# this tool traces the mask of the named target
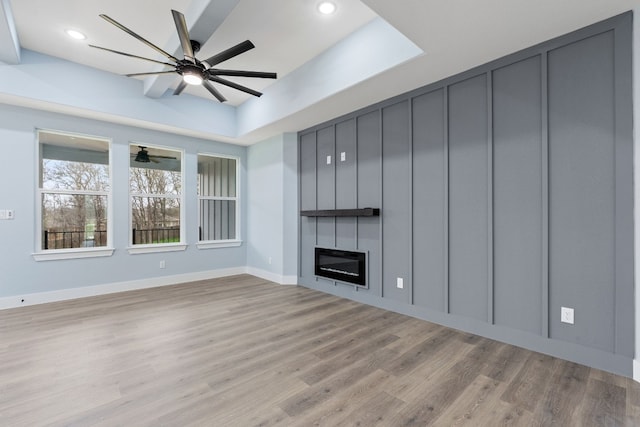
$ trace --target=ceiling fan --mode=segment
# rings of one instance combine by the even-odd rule
[[[143,163],[147,163],[151,162],[156,163],[160,163],[159,159],[168,159],[175,160],[178,158],[170,156],[153,155],[148,152],[145,146],[137,146],[141,149],[135,154],[131,153],[131,157],[133,157],[134,162]]]
[[[202,85],[215,97],[221,102],[225,102],[226,98],[212,85],[211,81],[259,97],[263,94],[252,89],[220,77],[223,76],[250,77],[276,79],[277,73],[221,69],[213,68],[218,64],[241,54],[255,47],[251,41],[247,40],[238,44],[202,61],[198,60],[194,55],[200,48],[200,43],[190,39],[184,14],[172,9],[173,17],[184,55],[184,59],[179,59],[160,48],[103,13],[98,16],[134,37],[163,55],[173,63],[165,62],[93,45],[88,46],[126,56],[141,59],[175,68],[173,70],[142,73],[125,74],[129,77],[178,73],[182,78],[172,95],[178,95],[189,85]]]

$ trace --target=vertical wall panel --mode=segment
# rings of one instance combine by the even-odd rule
[[[410,202],[410,129],[409,102],[405,101],[382,109],[382,119],[383,205],[382,209],[383,233],[383,292],[385,298],[401,301],[408,302],[408,295],[411,263],[410,258],[410,223],[411,219],[409,210]],[[398,289],[395,284],[398,277],[404,278],[404,289]]]
[[[486,322],[488,315],[487,300],[488,248],[488,201],[487,86],[486,75],[483,74],[449,86],[449,301],[451,313],[475,318]]]
[[[330,126],[317,131],[317,209],[335,209],[335,154],[334,127]],[[330,164],[327,164],[327,157],[330,157]]]
[[[312,210],[316,208],[316,133],[312,132],[301,136],[299,140],[299,174],[300,194],[299,201],[301,210]],[[314,249],[316,242],[316,219],[312,217],[300,217],[300,266],[299,270],[300,277],[306,280],[313,280],[314,276],[314,270],[313,266],[314,258]]]
[[[445,221],[445,168],[444,89],[439,90],[416,97],[413,101],[413,168],[413,292],[414,304],[427,307],[441,311],[445,310],[444,304],[446,287],[445,280],[445,256],[444,252],[446,232]]]
[[[540,334],[542,322],[542,214],[542,150],[541,60],[539,55],[493,71],[493,142],[494,224],[494,322],[498,324]]]
[[[357,183],[356,168],[356,120],[354,119],[336,124],[336,147],[335,151],[336,157],[336,209],[352,209],[356,207],[356,187]],[[345,160],[342,160],[342,152],[345,156]]]
[[[614,85],[613,30],[551,51],[548,57],[549,107],[549,132],[550,236],[549,240],[550,264],[550,331],[552,337],[610,351],[614,350],[615,274],[615,151]],[[561,306],[575,308],[575,325],[568,325],[560,322]]]
[[[300,136],[300,170],[299,174],[300,180],[300,206],[301,210],[311,210],[316,209],[316,137],[314,132]]]
[[[336,146],[335,150],[336,160],[336,209],[351,209],[356,208],[356,192],[357,188],[356,163],[356,120],[352,119],[347,121],[336,124]],[[349,249],[356,249],[356,217],[342,217],[336,219],[336,246],[340,248]],[[344,160],[342,160],[342,153],[344,153]]]
[[[376,208],[381,208],[380,191],[382,185],[381,174],[380,130],[381,124],[379,111],[374,111],[358,117],[356,121],[357,147],[357,208],[371,207]],[[375,295],[380,295],[382,281],[380,268],[382,261],[380,247],[380,217],[361,217],[356,219],[357,225],[358,249],[369,253],[368,276],[369,292]]]
[[[632,15],[628,13],[623,18],[624,25],[620,25],[614,29],[615,47],[614,53],[615,81],[615,142],[616,158],[615,169],[616,179],[615,234],[615,328],[616,332],[615,343],[615,353],[633,357],[635,353],[635,342],[631,338],[635,333],[635,322],[628,321],[636,316],[634,299],[627,296],[634,294],[634,181],[628,177],[633,175],[634,162],[633,121],[633,97],[632,92],[633,68]]]

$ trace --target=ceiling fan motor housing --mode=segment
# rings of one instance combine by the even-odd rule
[[[176,71],[182,76],[189,75],[197,76],[202,80],[206,80],[205,72],[205,68],[201,63],[195,64],[192,63],[187,60],[179,61],[176,67]]]

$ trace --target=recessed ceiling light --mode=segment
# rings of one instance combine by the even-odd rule
[[[318,9],[320,13],[328,15],[334,13],[336,10],[336,4],[330,1],[323,1],[318,5]]]
[[[86,39],[86,35],[76,30],[70,29],[68,29],[65,31],[67,35],[74,39],[78,40],[82,40]]]

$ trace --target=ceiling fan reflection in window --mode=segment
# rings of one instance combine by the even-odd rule
[[[259,97],[263,93],[220,77],[227,76],[276,79],[278,74],[271,72],[266,72],[220,69],[214,67],[219,64],[243,53],[255,47],[251,41],[247,40],[238,44],[202,61],[198,60],[194,55],[200,50],[200,43],[190,39],[184,14],[172,9],[173,17],[184,55],[183,60],[175,57],[118,22],[104,14],[98,15],[102,18],[160,53],[173,63],[160,61],[94,45],[89,46],[121,55],[140,59],[175,68],[173,70],[126,74],[129,77],[157,75],[176,73],[180,75],[182,79],[174,91],[173,95],[179,95],[189,85],[202,85],[215,97],[221,102],[225,102],[226,98],[214,87],[213,82]]]
[[[132,156],[134,162],[143,163],[147,163],[151,162],[156,163],[160,163],[160,159],[164,159],[177,160],[177,158],[172,156],[154,155],[149,153],[145,146],[138,146],[140,150],[135,154],[131,153],[131,158]]]

